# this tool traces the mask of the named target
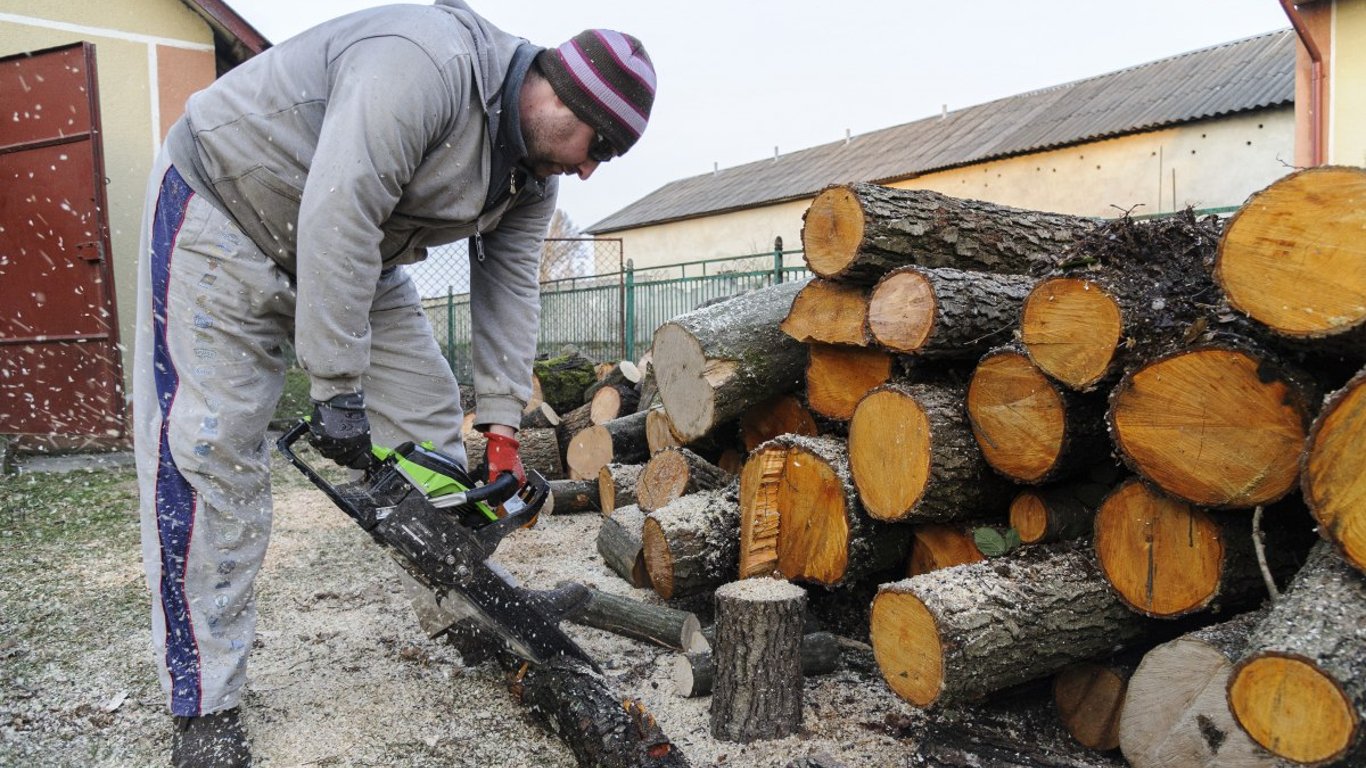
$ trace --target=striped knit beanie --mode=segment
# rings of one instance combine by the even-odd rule
[[[593,29],[582,32],[556,48],[547,49],[538,54],[536,63],[559,97],[577,117],[592,127],[610,143],[618,155],[624,154],[639,138],[647,124],[656,88],[656,76],[651,60],[638,39],[613,30]]]

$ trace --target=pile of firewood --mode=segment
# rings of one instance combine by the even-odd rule
[[[855,602],[861,586],[877,585],[865,627],[885,682],[902,698],[921,709],[984,700],[1031,681],[1053,678],[1058,713],[1076,740],[1096,750],[1120,749],[1132,765],[1359,764],[1366,754],[1366,372],[1366,178],[1359,168],[1321,168],[1292,174],[1255,196],[1226,224],[1186,214],[1155,220],[1099,222],[860,183],[822,191],[806,214],[802,241],[812,280],[778,285],[681,315],[655,332],[647,376],[653,383],[631,414],[577,431],[567,451],[600,440],[590,459],[568,461],[570,477],[596,481],[603,522],[598,550],[618,574],[670,601],[716,592],[718,620],[747,600],[753,619],[719,629],[718,670],[740,654],[745,668],[803,650],[777,677],[801,678],[806,645],[790,596],[769,585],[746,594],[730,582],[766,575]],[[792,732],[791,687],[717,674],[726,716],[712,719],[718,736],[743,740]],[[735,686],[787,691],[737,708]]]

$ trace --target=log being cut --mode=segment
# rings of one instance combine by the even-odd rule
[[[779,284],[682,315],[656,329],[653,340],[652,357],[661,400],[684,444],[700,438],[721,425],[739,418],[748,408],[771,397],[800,388],[806,348],[783,333],[778,327],[790,308],[794,297],[805,281]]]
[[[896,189],[863,183],[829,187],[818,194],[804,216],[802,239],[806,264],[818,276],[853,283],[871,284],[891,269],[902,266],[949,267],[990,272],[1025,274],[1034,266],[1047,265],[1075,239],[1095,226],[1090,220],[1080,217],[1015,209],[979,201],[958,199],[927,190]]]

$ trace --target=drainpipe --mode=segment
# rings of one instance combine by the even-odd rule
[[[1324,122],[1322,113],[1323,103],[1322,95],[1324,78],[1322,56],[1293,0],[1279,0],[1301,43],[1305,48],[1311,60],[1310,81],[1310,143],[1311,165],[1316,166],[1324,164],[1322,132]]]

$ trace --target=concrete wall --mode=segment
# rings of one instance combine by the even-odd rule
[[[1202,209],[1240,206],[1248,197],[1290,171],[1295,149],[1295,110],[1287,106],[1111,139],[933,173],[891,185],[897,187],[930,189],[957,197],[979,199],[1015,207],[1112,218],[1131,208],[1136,215],[1168,212],[1189,206]],[[624,255],[638,268],[702,259],[721,258],[771,251],[775,237],[782,236],[785,249],[800,249],[801,220],[810,199],[608,234],[623,239]]]
[[[0,56],[82,42],[95,44],[109,218],[120,339],[126,349],[131,345],[135,315],[136,267],[140,221],[149,170],[166,129],[181,114],[186,96],[212,82],[215,76],[213,39],[210,27],[179,0],[101,0],[97,2],[38,0],[0,0]],[[126,381],[132,370],[125,350],[124,371]]]
[[[1366,0],[1338,0],[1333,6],[1330,77],[1329,140],[1326,158],[1328,163],[1348,165],[1366,166]]]

